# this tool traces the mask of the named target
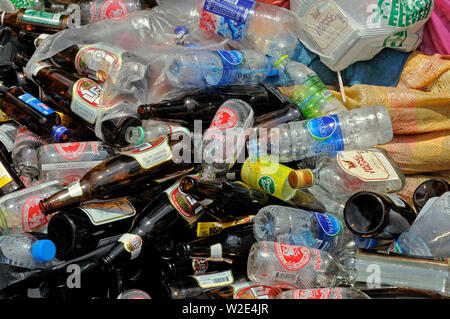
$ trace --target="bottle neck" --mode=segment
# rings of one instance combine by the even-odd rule
[[[136,127],[128,127],[125,132],[125,140],[128,144],[139,145],[143,143],[145,139],[145,133],[144,129],[140,126]]]

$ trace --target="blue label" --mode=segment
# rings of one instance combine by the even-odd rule
[[[334,217],[330,215],[321,213],[314,213],[317,221],[318,226],[317,235],[317,239],[315,244],[313,248],[315,248],[323,250],[327,250],[331,245],[334,241],[336,236],[340,234],[342,230],[342,226],[340,222]]]
[[[240,66],[243,62],[244,58],[241,52],[237,51],[215,51],[221,58],[223,66],[222,75],[220,80],[217,85],[229,85],[235,83],[238,77],[243,76],[240,72]]]
[[[212,31],[216,33],[232,40],[240,41],[244,40],[246,33],[246,24],[250,13],[255,4],[255,0],[205,0],[202,14],[200,20],[200,27],[209,31]]]
[[[342,132],[339,119],[337,115],[331,115],[329,116],[316,118],[306,122],[306,127],[309,132],[313,138],[318,142],[313,142],[311,149],[318,155],[322,153],[327,153],[334,156],[338,152],[344,150],[344,144]]]
[[[36,98],[30,94],[28,93],[19,96],[19,100],[20,99],[38,111],[42,114],[47,116],[53,113],[55,113],[55,111],[53,110],[41,101]]]

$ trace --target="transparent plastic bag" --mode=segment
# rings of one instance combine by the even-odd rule
[[[311,51],[321,56],[321,61],[334,71],[341,71],[353,63],[359,61],[370,60],[384,48],[392,48],[404,52],[410,52],[416,49],[421,42],[424,26],[430,17],[434,7],[434,0],[416,0],[412,1],[394,0],[309,0],[291,0],[291,10],[297,13],[299,20],[298,38]]]

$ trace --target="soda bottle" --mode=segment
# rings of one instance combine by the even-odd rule
[[[357,192],[348,199],[345,205],[343,213],[344,220],[346,225],[351,232],[365,238],[373,238],[379,240],[394,240],[403,232],[408,231],[416,218],[414,210],[408,203],[397,196],[386,194],[379,194],[372,192]]]
[[[352,287],[336,287],[334,288],[310,289],[302,289],[290,290],[284,291],[276,296],[276,299],[371,299],[368,295],[359,290]]]
[[[159,103],[139,105],[138,110],[138,115],[140,119],[157,119],[165,121],[182,120],[190,123],[196,120],[202,120],[206,122],[211,122],[220,106],[229,99],[239,99],[248,103],[254,111],[256,116],[260,116],[269,113],[276,109],[282,109],[290,104],[287,98],[275,87],[268,84],[260,84],[258,85],[233,85],[227,86],[207,87],[201,90],[187,94],[178,98],[163,101]]]
[[[52,216],[44,216],[39,209],[39,201],[47,196],[64,188],[64,184],[59,181],[48,182],[34,185],[30,187],[13,192],[0,198],[0,234],[20,233],[33,231],[34,232],[45,232],[47,228],[47,224],[51,217]]]
[[[233,51],[235,50],[221,51],[192,50],[190,51],[175,52],[169,55],[166,65],[165,72],[165,76],[169,84],[175,88],[190,89],[229,85],[249,85],[261,83],[273,72],[273,66],[267,57],[258,51],[247,50]]]
[[[281,90],[285,95],[289,96],[290,101],[298,107],[306,119],[316,118],[347,111],[346,107],[339,101],[325,85],[315,72],[303,64],[298,62],[285,60],[281,62],[277,68],[282,69],[287,75],[292,82],[293,86],[281,88]]]
[[[201,238],[188,242],[179,243],[177,246],[177,256],[185,260],[193,258],[206,258],[207,260],[220,261],[233,261],[243,257],[247,257],[251,246],[256,241],[253,232],[253,223],[247,223],[223,229],[220,233]]]
[[[38,176],[39,173],[37,152],[38,148],[48,143],[47,141],[42,139],[37,135],[29,131],[22,126],[20,126],[17,132],[16,139],[14,143],[12,154],[12,162],[15,169],[19,175],[32,179]]]
[[[68,28],[69,16],[58,13],[54,13],[42,11],[38,11],[33,9],[21,8],[17,12],[11,13],[0,11],[0,26],[7,26],[18,32],[21,30],[26,30],[38,33],[42,33],[53,34],[57,32]]]
[[[7,121],[0,124],[0,151],[5,157],[8,163],[11,164],[12,162],[11,156],[16,136],[19,126],[15,121]]]
[[[38,148],[37,152],[39,175],[39,181],[44,182],[55,180],[59,180],[64,181],[69,184],[78,180],[89,170],[115,154],[115,150],[107,144],[95,141],[81,142],[47,144]]]
[[[25,233],[21,234],[11,234],[0,236],[0,263],[7,264],[30,269],[42,269],[48,267],[55,256],[55,245],[51,240],[45,239],[41,239],[30,233]]]
[[[155,181],[167,179],[185,174],[194,168],[192,161],[187,162],[178,162],[178,154],[172,152],[172,148],[176,147],[177,142],[166,136],[156,140],[145,143],[131,149],[122,151],[116,155],[108,158],[101,163],[87,171],[83,177],[78,181],[73,183],[66,188],[42,200],[40,204],[41,211],[46,215],[67,208],[76,206],[83,202],[93,199],[108,199],[119,194],[123,197],[130,186],[140,183],[145,180],[151,179]],[[186,142],[180,141],[181,144]]]
[[[409,229],[403,232],[392,244],[389,248],[389,251],[411,256],[422,256],[445,257],[449,256],[450,250],[449,222],[448,215],[450,212],[450,192],[446,192],[440,196],[429,199],[418,215],[414,222]]]
[[[285,123],[271,130],[268,134],[268,138],[260,139],[259,144],[261,148],[266,149],[273,155],[278,155],[280,162],[290,162],[299,160],[324,154],[334,155],[340,151],[372,147],[376,145],[388,143],[393,137],[393,132],[391,120],[386,106],[380,106],[366,107],[352,110],[329,116],[316,118],[309,120]]]
[[[61,124],[61,118],[55,111],[39,100],[30,94],[17,87],[10,88],[0,83],[0,96],[1,100],[0,107],[8,116],[18,123],[34,133],[44,138],[52,137],[57,143],[68,141],[71,136],[71,131]]]
[[[203,159],[202,178],[211,180],[215,178],[216,174],[223,173],[232,167],[237,160],[239,155],[245,147],[245,139],[247,131],[252,125],[254,120],[254,112],[250,105],[241,100],[230,99],[223,104],[218,110],[210,126],[205,132],[203,136]]]
[[[425,181],[418,186],[415,190],[412,197],[413,204],[418,214],[430,198],[436,197],[440,196],[446,192],[450,191],[450,184],[446,180],[440,179],[430,179]]]
[[[352,235],[350,236],[339,219],[331,215],[296,208],[271,205],[260,209],[256,215],[254,222],[254,236],[257,241],[266,241],[279,242],[293,245],[302,246],[323,250],[332,253],[336,253],[351,246]]]
[[[56,247],[56,256],[61,259],[68,260],[84,255],[96,249],[116,242],[122,234],[129,230],[136,215],[140,213],[148,204],[149,202],[133,198],[122,198],[108,201],[95,201],[86,203],[81,206],[61,211],[53,216],[49,221],[47,229],[48,238],[53,241]]]

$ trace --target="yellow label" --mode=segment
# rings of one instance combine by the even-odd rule
[[[280,199],[285,200],[293,196],[295,190],[289,186],[288,179],[289,174],[294,170],[279,163],[274,157],[266,156],[262,156],[257,159],[253,158],[250,158],[245,161],[242,167],[241,173],[241,177],[244,182],[249,185],[263,191]]]
[[[0,122],[4,122],[9,120],[8,114],[7,116],[3,111],[1,111],[0,109]]]
[[[2,168],[0,172],[0,187],[2,187],[6,185],[12,181],[12,179],[9,174],[8,174],[4,168]]]
[[[198,222],[197,227],[197,237],[204,237],[219,233],[222,230],[229,227],[242,224],[248,223],[254,220],[255,216],[256,215],[249,215],[249,216],[230,222]]]

